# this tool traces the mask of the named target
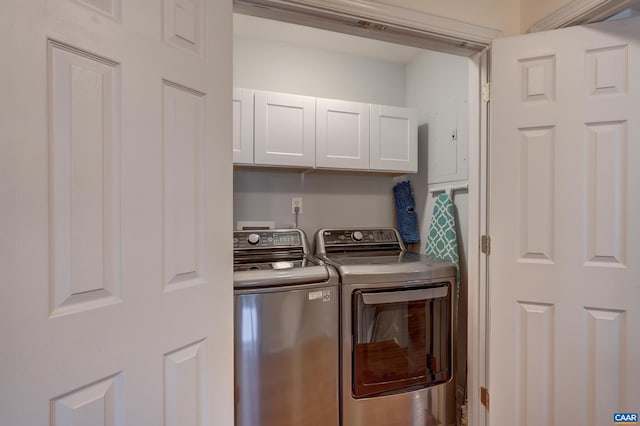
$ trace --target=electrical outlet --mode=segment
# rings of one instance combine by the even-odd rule
[[[302,206],[302,197],[292,197],[291,214],[295,214],[296,212],[296,207],[298,207],[298,214],[302,214],[303,213]]]

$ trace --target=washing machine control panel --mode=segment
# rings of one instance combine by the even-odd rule
[[[303,239],[299,230],[255,230],[251,231],[235,231],[233,241],[234,249],[257,248],[303,247]]]

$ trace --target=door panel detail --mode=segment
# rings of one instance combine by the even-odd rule
[[[204,51],[203,46],[203,42],[205,33],[204,8],[204,2],[201,0],[164,0],[164,25],[163,29],[165,41],[174,46],[180,48],[200,54]]]
[[[588,426],[597,426],[611,423],[612,411],[624,411],[625,378],[628,374],[626,369],[623,349],[627,340],[626,329],[626,313],[623,311],[586,308],[586,344],[585,353],[587,357],[584,375],[586,379],[586,397],[585,406],[587,411],[585,415]]]
[[[626,237],[627,233],[626,218],[627,194],[626,185],[627,165],[626,167],[627,137],[627,122],[611,122],[607,123],[587,123],[588,150],[587,163],[587,240],[587,266],[624,266],[626,259]]]
[[[553,425],[554,359],[554,306],[550,304],[544,304],[524,302],[518,302],[519,306],[518,327],[518,348],[517,411],[518,425],[523,426]]]
[[[389,138],[393,135],[406,135],[410,132],[409,120],[401,120],[396,117],[392,117],[380,116],[379,129],[380,139],[384,140]],[[409,161],[410,151],[408,146],[404,145],[394,146],[391,144],[380,144],[380,158],[384,160],[390,160]],[[403,137],[402,141],[409,140],[409,137]]]
[[[305,140],[303,139],[303,111],[301,107],[293,107],[286,105],[274,105],[270,106],[269,114],[274,121],[281,122],[289,121],[294,125],[288,129],[291,133],[293,137],[287,137],[287,129],[283,127],[278,129],[275,128],[271,129],[273,132],[267,142],[267,152],[279,154],[286,153],[291,155],[304,156],[304,146],[298,142]],[[283,142],[284,149],[278,147]]]
[[[628,51],[627,46],[612,47],[590,50],[586,51],[587,77],[587,94],[592,95],[617,94],[627,94]]]
[[[207,350],[206,339],[194,343],[165,355],[164,367],[165,371],[164,388],[164,398],[165,426],[181,426],[185,425],[202,426],[207,425],[207,411],[206,390],[204,384]]]
[[[523,59],[519,60],[521,72],[521,94],[522,102],[543,101],[551,101],[555,100],[555,87],[556,83],[555,72],[555,56],[540,57]]]
[[[121,294],[119,270],[120,256],[120,210],[119,131],[120,109],[118,100],[120,93],[119,64],[50,40],[48,48],[49,58],[48,82],[49,86],[50,152],[49,166],[50,182],[49,209],[51,262],[50,295],[50,312],[52,316],[80,311],[118,302]]]
[[[121,4],[120,0],[76,0],[81,4],[102,13],[103,14],[117,22],[120,22],[120,14]]]
[[[119,426],[124,425],[123,412],[123,395],[122,372],[78,389],[56,398],[51,401],[51,426]]]
[[[164,209],[165,291],[203,283],[202,271],[204,248],[204,207],[202,201],[204,197],[204,184],[202,174],[203,166],[202,162],[205,130],[205,98],[204,94],[165,80],[164,87]]]
[[[520,262],[553,263],[554,233],[554,186],[555,164],[555,130],[553,126],[519,129],[521,138],[520,147],[520,189],[519,193],[520,211]]]
[[[359,115],[352,113],[347,113],[340,111],[328,111],[327,116],[328,142],[327,155],[343,158],[360,158],[362,154],[362,146],[354,144],[346,144],[344,140],[361,140],[357,131],[359,127]],[[347,129],[344,133],[333,131],[335,129]]]

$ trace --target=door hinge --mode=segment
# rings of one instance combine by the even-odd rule
[[[487,255],[489,255],[491,251],[491,241],[489,236],[487,235],[482,235],[481,238],[481,252]]]
[[[484,102],[488,102],[490,101],[491,89],[491,84],[490,82],[486,82],[482,84],[481,93],[482,101]]]
[[[489,408],[489,392],[487,388],[483,387],[481,387],[480,390],[480,397],[481,403],[485,406],[488,411]]]

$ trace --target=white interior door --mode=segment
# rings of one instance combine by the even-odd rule
[[[640,126],[640,19],[604,23],[497,40],[492,47],[492,69],[490,168],[490,211],[491,253],[489,257],[490,314],[490,353],[489,382],[491,401],[489,414],[491,426],[591,425],[600,426],[612,424],[614,412],[637,412],[640,408],[640,343],[638,328],[640,319]]]
[[[98,426],[103,425],[227,425],[233,425],[233,373],[231,220],[231,2],[196,0],[55,0],[39,1],[5,0],[0,7],[0,48],[3,70],[0,103],[0,268],[2,279],[0,296],[0,425]]]

